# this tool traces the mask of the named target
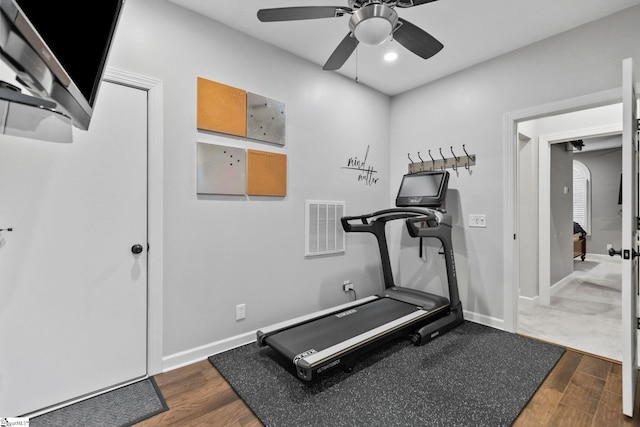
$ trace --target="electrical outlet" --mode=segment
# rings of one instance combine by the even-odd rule
[[[469,227],[480,227],[485,228],[486,226],[486,215],[484,214],[470,214],[469,217]]]
[[[346,293],[347,292],[354,289],[354,287],[350,280],[347,280],[343,282],[343,289]]]
[[[246,305],[243,303],[244,304],[240,304],[236,305],[236,320],[241,320],[245,318],[246,314]]]

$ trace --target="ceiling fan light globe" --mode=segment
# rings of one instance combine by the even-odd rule
[[[398,20],[397,12],[392,7],[383,4],[374,3],[363,7],[354,12],[350,19],[349,24],[351,31],[359,42],[372,45],[378,45],[385,41],[397,24]]]
[[[355,36],[360,42],[371,45],[378,45],[385,41],[388,36],[390,35],[392,28],[390,24],[386,19],[380,18],[371,18],[361,22],[355,29],[354,34]]]

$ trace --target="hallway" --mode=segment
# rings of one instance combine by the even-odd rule
[[[621,258],[604,255],[588,254],[585,261],[574,259],[574,272],[559,284],[560,290],[552,289],[551,304],[547,307],[539,306],[534,302],[527,301],[521,298],[519,304],[518,333],[554,343],[570,348],[621,362],[622,353],[621,330]]]

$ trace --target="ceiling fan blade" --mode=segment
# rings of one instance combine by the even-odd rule
[[[287,21],[337,17],[353,11],[349,8],[334,6],[310,6],[306,7],[289,7],[266,9],[261,9],[257,11],[257,16],[260,21],[265,22]]]
[[[351,55],[358,45],[359,41],[350,32],[343,39],[334,51],[327,61],[323,67],[323,70],[336,70],[342,67],[342,66],[347,60]]]
[[[436,1],[437,0],[401,0],[397,2],[396,6],[402,8],[407,8],[417,6],[428,3]]]
[[[406,48],[415,54],[425,59],[427,59],[438,53],[444,46],[432,36],[420,28],[401,18],[399,18],[401,25],[393,32],[393,38]]]

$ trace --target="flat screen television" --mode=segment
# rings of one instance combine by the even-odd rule
[[[432,208],[441,207],[444,202],[448,185],[449,171],[425,171],[404,175],[396,198],[396,207],[430,207]]]
[[[113,39],[125,0],[108,0],[77,2],[68,5],[53,1],[31,0],[0,0],[0,54],[5,63],[16,73],[16,81],[35,97],[44,100],[43,106],[49,108],[55,102],[55,110],[70,117],[73,125],[84,130],[88,129]]]

